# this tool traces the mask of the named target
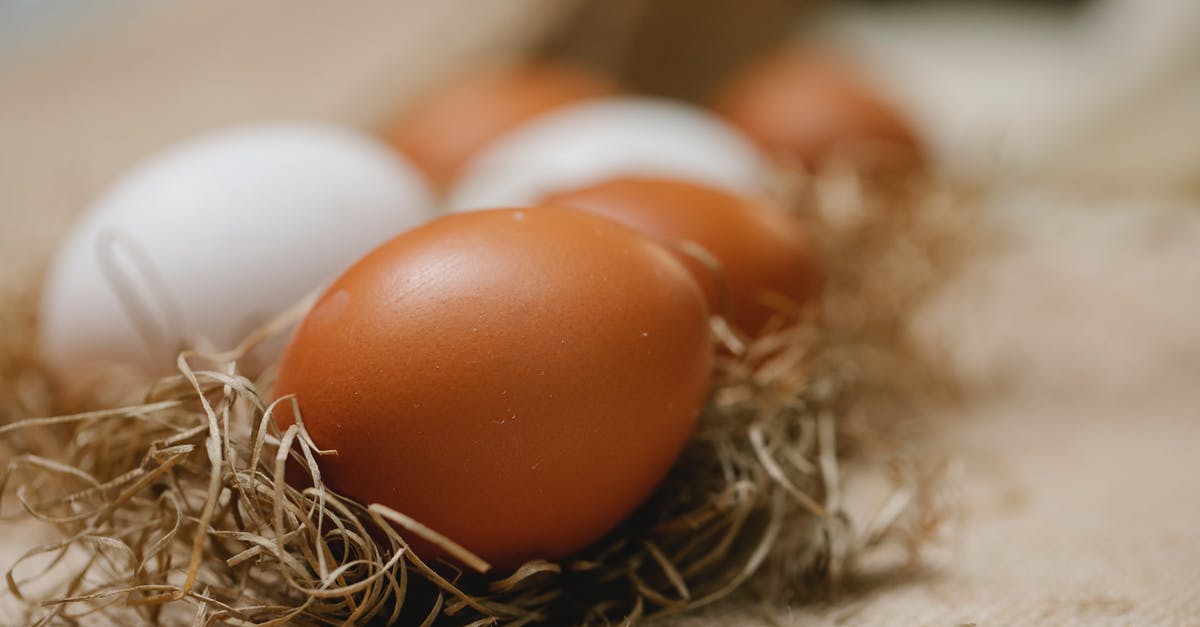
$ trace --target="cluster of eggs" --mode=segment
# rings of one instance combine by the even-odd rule
[[[88,211],[61,248],[45,284],[40,333],[43,357],[62,380],[79,381],[100,364],[121,363],[151,372],[167,370],[181,347],[229,348],[255,327],[333,278],[285,346],[265,346],[263,359],[278,363],[275,397],[294,395],[314,443],[339,454],[320,459],[324,481],[347,496],[399,509],[504,570],[534,558],[559,558],[591,543],[621,522],[653,491],[684,446],[708,395],[715,351],[708,320],[719,313],[750,337],[763,330],[780,302],[810,303],[820,281],[803,222],[766,199],[764,188],[777,164],[815,164],[842,142],[886,141],[916,156],[916,144],[897,116],[858,82],[791,50],[750,69],[713,102],[721,116],[690,105],[624,94],[612,83],[561,63],[529,62],[479,71],[434,92],[406,113],[382,140],[330,125],[273,124],[233,129],[170,150],[133,171]],[[700,259],[680,242],[699,244],[718,264]],[[296,420],[289,409],[277,418],[283,427]]]

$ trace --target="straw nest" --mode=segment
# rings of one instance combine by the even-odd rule
[[[630,520],[598,543],[566,561],[528,563],[512,574],[489,575],[426,562],[407,542],[418,536],[473,565],[471,554],[399,512],[343,498],[320,481],[320,454],[300,424],[281,432],[270,417],[286,400],[270,402],[270,372],[253,380],[239,371],[238,358],[249,346],[294,319],[286,315],[228,354],[180,354],[177,374],[149,383],[114,377],[69,402],[56,395],[30,358],[32,297],[6,311],[4,354],[0,359],[0,452],[11,457],[0,478],[5,518],[34,517],[56,528],[58,540],[29,550],[6,575],[7,594],[26,603],[32,624],[81,621],[174,624],[433,624],[619,623],[684,612],[739,593],[788,602],[836,589],[861,554],[890,541],[914,551],[942,521],[948,505],[936,479],[939,459],[911,454],[895,425],[919,417],[920,401],[946,390],[945,377],[906,339],[905,320],[939,279],[952,270],[968,239],[961,204],[931,186],[869,192],[852,177],[830,176],[792,188],[824,248],[827,294],[820,314],[782,315],[774,330],[746,346],[717,324],[725,344],[699,430],[659,490]],[[890,486],[871,515],[856,519],[846,511],[843,479],[847,472],[872,473]],[[84,411],[40,419],[64,408]]]

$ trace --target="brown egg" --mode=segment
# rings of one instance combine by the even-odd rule
[[[755,140],[781,163],[813,170],[819,168],[831,157],[847,158],[867,172],[890,172],[907,170],[922,163],[922,149],[908,122],[850,66],[829,56],[800,49],[785,49],[766,56],[738,74],[719,92],[713,102],[713,108]]]
[[[368,254],[330,287],[298,328],[280,364],[275,396],[295,394],[309,433],[319,447],[337,449],[338,455],[319,459],[324,479],[333,489],[365,503],[383,503],[440,532],[503,570],[535,558],[559,558],[595,541],[629,515],[653,490],[684,447],[707,396],[713,359],[708,314],[701,290],[679,259],[656,243],[610,220],[569,209],[541,209],[476,211],[444,217],[407,233]]]
[[[554,108],[618,92],[616,85],[602,78],[575,67],[556,62],[541,60],[489,67],[460,77],[435,90],[405,113],[387,133],[392,144],[405,153],[441,188],[449,185],[464,164],[491,141],[514,127]]]
[[[680,180],[624,177],[550,196],[545,202],[581,209],[604,216],[660,239],[693,241],[711,252],[723,266],[732,302],[732,322],[745,332],[755,336],[776,311],[781,297],[798,306],[815,297],[820,287],[814,254],[802,223],[779,208],[767,202]],[[711,268],[694,259],[689,259],[688,264],[704,286],[711,305],[716,306],[716,286]]]

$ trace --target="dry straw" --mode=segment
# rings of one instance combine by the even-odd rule
[[[627,623],[695,609],[736,594],[757,594],[784,601],[836,589],[861,554],[891,539],[913,548],[935,527],[943,508],[930,460],[914,459],[890,430],[942,381],[904,341],[903,322],[925,292],[950,268],[965,231],[950,203],[929,190],[866,197],[854,178],[806,182],[801,210],[809,214],[827,248],[828,300],[822,314],[794,316],[746,347],[719,325],[725,343],[709,403],[693,440],[658,492],[622,527],[580,554],[560,562],[532,562],[510,574],[481,573],[426,561],[409,547],[409,537],[435,543],[467,565],[484,571],[483,561],[400,512],[347,499],[322,484],[319,451],[301,422],[281,432],[270,417],[291,398],[270,402],[269,375],[254,381],[239,372],[237,358],[261,336],[224,355],[181,354],[177,374],[146,385],[101,385],[84,412],[41,419],[23,418],[0,427],[0,441],[14,451],[0,479],[5,517],[36,517],[59,530],[60,540],[30,550],[6,575],[7,594],[27,603],[31,623],[72,622],[190,624],[431,624]],[[842,474],[857,459],[891,485],[873,517],[854,521],[845,510]],[[26,361],[6,360],[2,400],[7,421],[24,416],[47,400]]]

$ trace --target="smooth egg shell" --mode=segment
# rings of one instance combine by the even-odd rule
[[[735,76],[714,98],[713,108],[761,145],[772,157],[785,164],[817,170],[832,158],[848,159],[858,167],[877,172],[901,171],[921,164],[923,152],[915,132],[897,109],[848,63],[827,54],[796,48],[786,48],[767,55]]]
[[[616,93],[618,89],[614,83],[573,66],[547,60],[530,60],[482,68],[457,77],[436,88],[403,113],[386,133],[390,142],[406,155],[440,187],[449,185],[465,163],[497,137],[527,121],[551,110],[573,103]]]
[[[715,116],[689,105],[651,98],[629,97],[595,100],[555,110],[505,134],[469,164],[449,195],[448,206],[453,212],[496,206],[528,204],[549,193],[578,187],[619,175],[665,176],[686,179],[739,192],[756,193],[769,183],[770,167],[763,155],[749,140]]]
[[[156,156],[128,173],[86,212],[58,250],[46,281],[40,316],[40,345],[43,359],[64,378],[86,377],[96,368],[120,363],[156,374],[173,368],[176,353],[185,346],[231,349],[247,332],[296,303],[373,247],[432,216],[433,201],[425,179],[384,144],[356,131],[318,124],[264,124],[226,130],[189,141]],[[271,361],[270,347],[259,358]]]
[[[314,444],[338,454],[319,458],[323,478],[332,488],[361,502],[387,504],[439,532],[504,571],[536,558],[558,559],[595,541],[628,516],[655,488],[685,445],[707,396],[714,356],[703,293],[681,262],[658,244],[611,220],[567,208],[481,211],[443,217],[386,243],[358,262],[331,286],[298,328],[280,364],[275,396],[294,394]],[[285,427],[293,417],[289,409],[280,418]]]
[[[758,334],[774,314],[791,314],[818,295],[820,282],[813,245],[801,220],[767,201],[681,180],[621,177],[578,189],[552,195],[545,199],[546,204],[572,207],[607,217],[644,233],[666,241],[687,240],[700,245],[718,260],[729,291],[732,323],[750,336]],[[712,268],[691,257],[687,263],[704,286],[715,309],[718,304],[716,278]],[[780,306],[793,311],[780,311]]]

